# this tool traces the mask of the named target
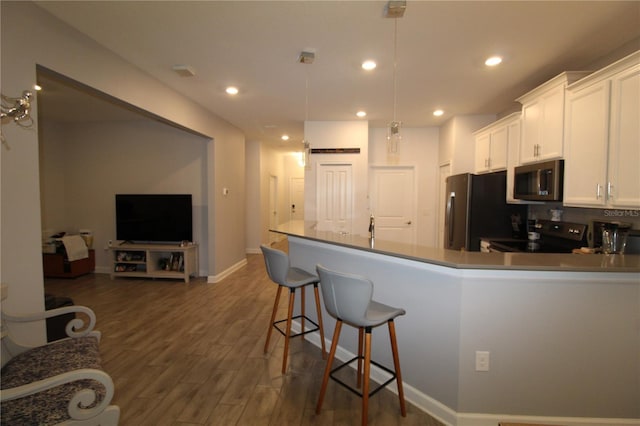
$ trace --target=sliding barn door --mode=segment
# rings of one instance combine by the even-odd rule
[[[353,198],[352,181],[352,164],[320,164],[318,168],[317,183],[317,230],[351,233],[352,221]]]

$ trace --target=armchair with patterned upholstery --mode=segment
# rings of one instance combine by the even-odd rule
[[[120,407],[110,404],[114,394],[114,384],[110,377],[102,368],[99,350],[100,332],[94,330],[96,319],[94,312],[89,308],[81,306],[69,306],[27,315],[12,315],[2,311],[2,365],[0,387],[0,425],[96,425],[109,426],[119,424]],[[35,347],[23,344],[11,330],[11,324],[42,320],[67,313],[79,314],[66,325],[67,338]]]

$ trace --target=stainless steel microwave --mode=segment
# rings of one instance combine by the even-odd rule
[[[562,201],[563,195],[563,182],[564,160],[549,161],[515,167],[514,174],[514,199],[537,201]]]

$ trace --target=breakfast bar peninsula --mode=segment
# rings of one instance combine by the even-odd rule
[[[287,236],[291,264],[313,272],[318,263],[332,269],[368,276],[375,284],[374,299],[405,309],[407,314],[395,321],[407,400],[447,424],[483,426],[505,421],[573,425],[640,425],[640,255],[497,253],[464,252],[375,240],[362,236],[314,230],[314,223],[300,221],[283,224],[271,230]],[[374,343],[386,337],[383,330],[374,330],[372,358],[385,365],[393,365],[388,345]],[[346,361],[356,352],[357,334],[348,337],[346,329],[337,356]],[[325,330],[332,330],[335,323],[324,311]],[[488,364],[477,365],[477,352],[488,357]],[[308,300],[307,313],[316,312]]]

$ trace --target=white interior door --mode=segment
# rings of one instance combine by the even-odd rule
[[[416,205],[415,174],[413,166],[382,166],[372,168],[371,201],[371,211],[375,218],[375,235],[376,239],[400,242],[411,244],[415,243],[416,235]]]
[[[319,164],[317,178],[317,230],[351,233],[353,201],[352,168],[352,164]]]
[[[274,229],[278,224],[278,212],[277,208],[278,204],[278,180],[277,176],[270,175],[269,184],[269,228]],[[269,242],[271,243],[277,240],[275,233],[269,231]]]
[[[444,247],[445,229],[445,219],[446,179],[451,173],[451,168],[449,163],[441,165],[439,169],[439,181],[438,204],[438,222],[437,243],[437,247],[441,248]]]
[[[290,183],[290,201],[289,205],[290,213],[290,220],[304,220],[304,178],[291,178]]]

